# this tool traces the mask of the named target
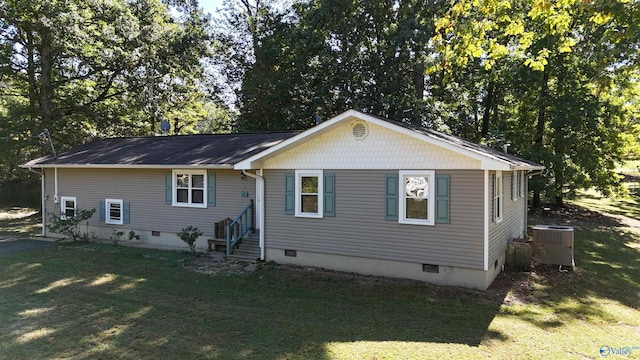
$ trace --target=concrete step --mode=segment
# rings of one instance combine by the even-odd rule
[[[236,250],[233,254],[227,256],[228,261],[229,260],[233,260],[241,262],[255,263],[258,262],[260,255],[252,252],[248,253]]]

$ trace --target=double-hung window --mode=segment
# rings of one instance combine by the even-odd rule
[[[68,197],[64,196],[62,197],[61,198],[61,211],[60,218],[64,220],[70,218],[74,217],[76,213],[77,205],[76,197]]]
[[[512,200],[515,201],[518,199],[519,188],[518,175],[521,173],[518,171],[513,171],[511,174],[511,190]]]
[[[206,170],[174,170],[172,175],[173,185],[173,206],[198,207],[202,207],[203,208],[207,206],[207,183],[207,177]]]
[[[525,196],[525,183],[526,177],[524,173],[524,171],[518,171],[518,189],[519,197],[524,198]]]
[[[400,196],[399,209],[399,223],[422,225],[435,225],[435,172],[432,170],[424,171],[399,171],[399,192]]]
[[[123,225],[123,200],[119,199],[105,199],[105,223],[119,225]]]
[[[501,171],[497,171],[494,178],[494,182],[493,186],[494,192],[494,205],[493,209],[495,222],[499,222],[502,221],[503,215],[503,202],[504,194],[502,173]]]
[[[295,173],[295,216],[302,217],[323,218],[323,186],[324,188],[323,174],[323,170],[297,170]]]

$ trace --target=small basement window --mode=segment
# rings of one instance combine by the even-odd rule
[[[427,264],[422,264],[422,270],[423,272],[434,273],[439,273],[439,265]]]

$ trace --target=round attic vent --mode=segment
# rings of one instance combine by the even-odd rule
[[[352,133],[355,139],[360,140],[365,138],[368,134],[368,128],[366,124],[362,122],[355,122],[352,127]]]

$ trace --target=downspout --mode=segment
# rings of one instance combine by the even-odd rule
[[[59,200],[58,185],[58,172],[57,167],[54,167],[54,195],[53,200],[54,204],[58,204]]]
[[[45,192],[45,178],[44,169],[41,168],[41,169],[40,173],[32,169],[34,168],[29,167],[28,170],[34,173],[39,175],[41,178],[41,218],[42,226],[41,233],[42,237],[46,237],[46,212],[45,205],[46,207]]]
[[[528,238],[528,201],[529,181],[529,177],[530,177],[543,174],[543,170],[539,170],[537,171],[528,171],[525,175],[525,185],[524,183],[525,189],[524,188],[525,194],[525,199],[524,203],[525,211],[524,209],[525,215],[525,228],[523,236],[524,239]]]
[[[259,193],[257,197],[256,195],[257,206],[259,210],[258,215],[258,222],[261,228],[259,236],[260,252],[260,260],[263,261],[265,260],[265,223],[264,218],[265,208],[263,199],[265,191],[264,180],[265,179],[261,176],[263,170],[256,170],[260,175],[250,173],[243,169],[241,173],[256,180],[258,184]]]
[[[490,202],[489,196],[490,196],[489,186],[492,186],[489,182],[489,171],[484,169],[484,202],[483,200],[484,215],[483,224],[484,222],[483,231],[483,267],[484,271],[488,271],[489,244],[489,231],[490,221],[491,217],[489,204]]]

